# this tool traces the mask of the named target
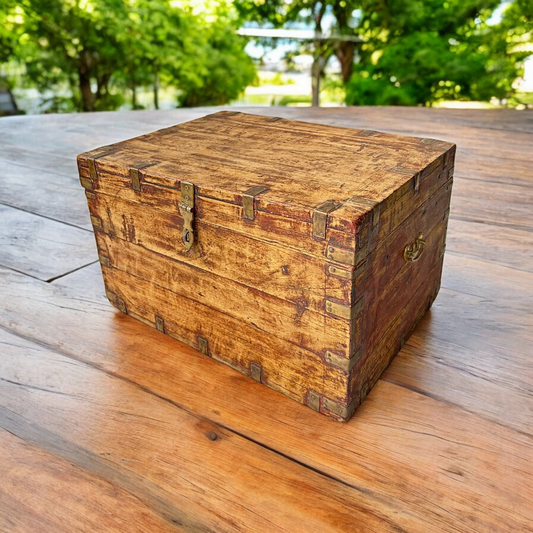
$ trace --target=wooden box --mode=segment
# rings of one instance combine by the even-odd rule
[[[436,298],[440,283],[453,174],[455,146],[446,142],[300,122],[233,112],[221,112],[78,156],[80,179],[86,191],[108,298],[114,306],[127,314],[331,418],[347,421]]]

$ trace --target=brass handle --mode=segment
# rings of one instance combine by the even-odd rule
[[[404,250],[404,258],[406,262],[415,262],[419,260],[423,252],[426,245],[426,242],[422,233],[419,234],[414,243],[406,246]]]

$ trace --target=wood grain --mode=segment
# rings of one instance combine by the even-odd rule
[[[371,135],[359,130],[311,126],[305,122],[298,123],[280,120],[273,122],[253,115],[220,113],[114,145],[112,151],[98,157],[95,169],[110,173],[124,172],[133,165],[145,160],[157,163],[146,170],[149,182],[174,187],[177,180],[193,180],[201,195],[220,198],[222,192],[239,193],[259,184],[270,189],[262,195],[263,204],[292,204],[286,207],[289,213],[298,206],[313,208],[328,200],[342,201],[354,197],[362,197],[381,202],[453,147],[448,143],[426,143],[419,139],[392,137],[382,134]],[[81,166],[87,166],[87,156],[82,154],[78,159]]]
[[[85,364],[30,343],[5,332],[0,332],[4,353],[1,363],[0,401],[2,408],[16,415],[9,428],[24,438],[31,429],[35,441],[47,448],[55,441],[55,453],[63,454],[80,466],[98,471],[119,488],[160,508],[161,518],[181,525],[183,530],[223,532],[238,530],[273,532],[302,529],[306,531],[395,531],[390,523],[391,509],[379,500],[303,467],[224,428],[188,413],[171,402],[144,391],[137,385],[98,371]],[[85,424],[76,427],[71,424],[73,416],[82,418]],[[407,515],[403,517],[408,527],[418,522]],[[302,488],[308,497],[302,499]],[[311,497],[314,505],[307,505]],[[232,495],[228,501],[228,488]]]
[[[88,231],[62,224],[58,222],[9,207],[0,205],[0,264],[44,281],[48,281],[91,263],[97,260],[97,254],[93,235]]]
[[[533,242],[533,220],[527,206],[531,182],[533,123],[532,113],[509,110],[461,110],[382,108],[313,109],[263,108],[253,112],[356,128],[438,138],[458,143],[455,185],[463,188],[452,208],[442,290],[434,305],[348,425],[335,424],[137,322],[115,312],[104,297],[99,266],[94,264],[46,284],[0,267],[0,327],[9,331],[8,345],[2,345],[0,378],[41,387],[41,391],[0,381],[0,391],[14,393],[10,412],[3,405],[0,425],[13,433],[1,433],[0,531],[98,531],[98,521],[106,532],[129,516],[128,531],[165,531],[172,516],[177,531],[209,531],[276,530],[343,531],[349,513],[364,531],[479,533],[531,532],[533,520],[533,420],[531,359]],[[105,113],[5,118],[1,120],[0,179],[3,186],[2,161],[34,169],[38,180],[40,169],[65,177],[65,188],[76,178],[75,154],[204,115],[211,109],[179,110],[165,112]],[[50,189],[18,198],[20,188],[5,184],[12,201],[30,212],[59,216],[61,192]],[[217,442],[236,457],[215,498],[217,507],[205,506],[204,472],[228,472],[209,450]],[[181,458],[194,458],[193,444],[204,452],[196,463],[184,464],[191,487],[200,487],[187,500],[171,486]],[[182,436],[165,430],[176,427],[175,412],[180,422],[201,420],[225,439],[210,442],[200,430],[188,429]],[[46,264],[50,255],[63,256],[60,238],[54,245],[35,242],[34,257]],[[142,419],[142,406],[171,402],[163,409],[164,433],[156,417]],[[9,237],[0,253],[13,254],[16,232],[3,228]],[[268,473],[264,487],[257,488],[258,464]],[[177,456],[159,453],[159,438],[163,452],[178,443]],[[288,496],[274,490],[289,482]],[[324,502],[328,517],[314,510]],[[262,449],[254,465],[248,455]],[[132,386],[115,388],[117,378]],[[243,458],[246,466],[241,477],[238,472]],[[92,390],[90,384],[112,384]],[[85,497],[80,503],[73,486]],[[138,399],[123,407],[125,398]]]
[[[324,301],[326,294],[349,305],[351,297],[351,281],[336,277],[325,278],[325,261],[292,248],[282,248],[273,243],[261,242],[245,234],[235,233],[220,226],[203,223],[197,226],[198,246],[187,253],[181,241],[183,224],[181,216],[144,208],[140,204],[129,202],[103,194],[99,194],[88,202],[91,215],[101,218],[103,231],[112,237],[129,241],[150,251],[243,285],[259,289],[263,292],[321,314],[325,313]],[[259,245],[265,251],[261,254],[257,253]]]
[[[112,268],[128,273],[138,279],[168,290],[192,302],[183,305],[194,310],[194,302],[229,316],[244,324],[250,324],[257,330],[273,333],[279,338],[320,355],[325,345],[332,350],[347,352],[350,334],[349,325],[332,317],[307,310],[303,305],[274,297],[258,289],[222,277],[205,270],[176,261],[171,261],[160,254],[156,254],[121,239],[113,239],[102,233],[97,233],[100,250],[104,250]],[[112,285],[115,274],[113,270],[107,270],[107,277]],[[166,317],[179,319],[180,313],[172,313]],[[201,323],[206,320],[202,317],[196,317]],[[250,335],[253,339],[255,334],[251,331]],[[165,317],[163,308],[160,315]]]
[[[0,204],[7,205],[74,226],[90,230],[92,226],[86,208],[86,198],[79,186],[79,180],[71,178],[72,174],[58,174],[58,170],[51,170],[38,169],[19,164],[2,161],[0,165],[0,181],[3,185],[0,189]],[[52,200],[61,194],[61,200]],[[43,202],[43,197],[51,200]],[[67,172],[59,168],[60,172]]]
[[[155,531],[180,532],[187,530],[179,522],[158,514],[154,509],[122,488],[101,476],[89,472],[87,458],[80,454],[77,458],[83,466],[79,466],[55,453],[42,450],[43,443],[34,427],[21,427],[21,418],[2,408],[0,412],[0,420],[3,425],[22,435],[22,439],[0,428],[0,457],[2,480],[0,487],[0,531],[13,533],[42,532],[112,532],[121,533],[125,531],[151,533]],[[63,453],[74,459],[65,449],[59,450],[61,442],[57,438],[47,443],[56,452]]]
[[[119,313],[101,300],[92,301],[88,296],[71,295],[62,287],[46,286],[12,273],[8,289],[19,295],[19,302],[6,306],[0,323],[24,338],[35,339],[54,350],[83,361],[113,376],[118,376],[209,420],[221,425],[309,466],[375,495],[403,513],[395,519],[401,528],[404,513],[419,516],[421,531],[455,531],[458,521],[465,532],[514,529],[520,531],[531,531],[533,474],[528,464],[533,448],[533,436],[504,427],[524,422],[523,415],[515,411],[512,397],[497,398],[503,404],[498,417],[492,421],[396,385],[380,380],[349,424],[336,424],[267,389],[198,353]],[[82,328],[75,336],[70,333],[81,320],[91,323],[91,329]],[[432,378],[434,370],[429,367],[418,375],[421,380]],[[122,404],[121,396],[113,396],[106,405]],[[35,313],[35,305],[44,305],[48,311]],[[453,379],[460,380],[461,373],[457,372]],[[458,395],[456,402],[460,407],[462,398]],[[99,395],[108,388],[98,387]],[[410,525],[405,531],[418,531]],[[490,326],[483,334],[490,335]]]
[[[350,417],[436,296],[444,248],[456,146],[435,140],[396,136],[372,131],[312,125],[308,123],[233,112],[222,112],[77,156],[81,183],[85,189],[109,299],[118,309],[326,415],[344,421]],[[256,227],[255,216],[247,215],[243,225],[246,195],[241,191],[255,173],[262,178],[260,197],[252,200],[252,211],[259,210],[266,228],[251,233],[246,227]],[[316,208],[320,194],[338,207],[325,216],[322,231],[317,235]],[[407,261],[404,251],[421,241],[427,250],[419,262]],[[195,245],[181,247],[179,241],[188,223]],[[189,220],[182,208],[192,197],[194,202]],[[345,250],[337,258],[331,250]],[[346,270],[330,261],[347,264]]]

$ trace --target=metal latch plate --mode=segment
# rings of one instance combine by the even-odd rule
[[[183,226],[182,239],[186,251],[189,251],[192,247],[195,240],[193,228],[192,226],[194,218],[194,211],[193,213],[195,198],[195,194],[194,185],[189,182],[182,181],[180,185],[181,187],[181,200],[179,205],[180,211],[184,221]]]

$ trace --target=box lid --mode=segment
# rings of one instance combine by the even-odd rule
[[[252,209],[306,222],[313,225],[312,237],[322,238],[326,228],[355,235],[359,223],[378,205],[385,201],[392,202],[415,187],[454,145],[441,141],[394,135],[374,131],[320,125],[297,121],[228,111],[224,111],[112,145],[101,150],[97,165],[105,171],[129,173],[132,167],[142,168],[142,178],[146,183],[179,189],[181,181],[194,184],[196,195],[243,206],[243,212],[250,197]],[[98,157],[98,151],[93,151],[91,157]],[[82,153],[80,160],[88,156]]]

